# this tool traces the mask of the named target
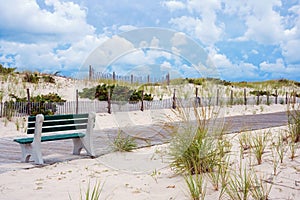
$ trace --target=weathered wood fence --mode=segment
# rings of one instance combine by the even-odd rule
[[[226,98],[217,96],[213,97],[201,97],[196,93],[196,97],[185,99],[176,97],[176,92],[174,89],[173,98],[149,101],[128,102],[120,101],[119,102],[113,101],[100,101],[96,100],[82,101],[71,101],[58,103],[14,102],[0,103],[0,117],[18,117],[27,116],[31,111],[40,109],[53,111],[53,113],[58,114],[86,113],[92,111],[98,113],[108,113],[117,112],[153,110],[158,109],[168,109],[175,108],[178,106],[186,107],[197,106],[205,106],[210,105],[214,106],[231,105],[264,105],[277,104],[300,103],[300,98],[295,96],[289,96],[287,93],[286,96],[251,96],[239,98],[235,98],[233,94]]]

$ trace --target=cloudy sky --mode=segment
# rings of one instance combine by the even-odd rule
[[[162,44],[158,37],[152,37],[150,48],[155,43],[157,48],[141,55],[138,50],[132,51],[132,41],[126,41],[118,36],[129,31],[151,27],[172,30],[191,39],[204,49],[222,79],[233,81],[250,81],[285,78],[300,81],[300,0],[251,0],[247,1],[225,0],[95,0],[0,0],[0,63],[7,67],[17,67],[18,71],[28,70],[53,73],[60,70],[63,75],[70,75],[87,63],[86,60],[93,51],[114,38],[120,43],[110,47],[115,49],[128,47],[129,51],[110,63],[108,68],[135,66],[136,62],[141,66],[150,66],[166,69],[182,67],[188,69],[189,64],[200,64],[184,59],[186,55],[176,59],[182,50],[174,47],[164,50],[157,44]],[[181,42],[172,38],[173,44]],[[126,66],[121,64],[126,61]]]

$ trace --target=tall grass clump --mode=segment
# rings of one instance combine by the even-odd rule
[[[252,189],[251,189],[250,193],[253,199],[262,200],[266,200],[270,199],[269,196],[273,185],[264,180],[264,178],[262,177],[258,177],[257,174],[254,173],[251,180]]]
[[[100,199],[100,195],[102,191],[103,185],[102,188],[100,182],[96,182],[96,183],[93,187],[92,189],[89,181],[88,186],[83,196],[82,191],[80,195],[80,200],[98,200]]]
[[[300,140],[300,108],[299,104],[298,107],[295,107],[295,104],[293,104],[291,109],[288,110],[288,127],[289,141],[289,145],[291,156],[290,155],[291,160],[294,160],[297,148],[299,144]],[[290,109],[290,106],[289,107]]]
[[[287,142],[284,137],[282,133],[278,135],[277,141],[274,141],[273,144],[275,151],[276,151],[280,161],[280,163],[283,163],[284,156],[287,150],[287,145],[286,147]]]
[[[137,148],[137,143],[134,138],[128,135],[126,137],[126,135],[123,131],[119,130],[117,135],[114,139],[112,143],[112,144],[114,151],[129,152],[136,148]]]
[[[222,158],[227,150],[224,142],[218,142],[223,139],[224,129],[217,117],[220,112],[211,107],[201,107],[183,108],[178,106],[175,112],[178,118],[180,118],[182,124],[175,128],[173,138],[170,144],[171,167],[178,173],[188,173],[192,174],[212,172],[217,168],[222,161]],[[177,105],[181,105],[179,101]]]
[[[258,135],[253,138],[253,145],[252,143],[254,153],[257,161],[257,163],[259,166],[262,162],[262,156],[265,150],[267,144],[268,132],[264,132],[262,135]]]
[[[290,136],[292,140],[292,142],[296,143],[300,142],[300,106],[296,107],[295,106],[295,105],[290,106],[293,108],[289,109],[288,110],[288,131]]]
[[[252,175],[248,173],[246,168],[245,166],[243,170],[241,165],[240,168],[239,173],[235,173],[230,176],[228,180],[227,184],[225,188],[225,192],[229,198],[229,199],[236,200],[245,200],[249,199],[251,190],[252,188]]]
[[[184,176],[185,181],[187,185],[191,199],[194,200],[204,200],[206,195],[206,184],[204,179],[203,174],[188,174]]]

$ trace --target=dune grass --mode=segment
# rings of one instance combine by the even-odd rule
[[[132,150],[137,148],[137,143],[134,138],[128,135],[121,130],[119,130],[117,135],[114,139],[112,143],[112,144],[114,151],[128,152],[132,151]]]

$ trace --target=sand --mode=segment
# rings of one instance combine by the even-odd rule
[[[100,199],[130,199],[134,200],[143,199],[190,199],[188,190],[184,180],[183,176],[175,174],[173,170],[169,167],[170,160],[168,158],[168,144],[159,145],[135,150],[132,152],[113,152],[94,159],[87,158],[61,162],[41,167],[37,167],[30,163],[14,163],[15,170],[5,172],[0,174],[0,199],[80,199],[80,194],[84,197],[89,183],[92,187],[98,182],[102,187]],[[283,164],[278,165],[278,175],[275,177],[273,186],[270,195],[270,199],[297,199],[300,195],[300,159],[298,150],[296,158],[292,161],[286,154]],[[123,126],[155,123],[155,116],[152,111],[147,111],[143,113],[139,111],[121,114],[115,113],[111,115],[107,114],[97,114],[97,120],[95,129]],[[277,111],[285,111],[286,106],[278,105],[264,106],[262,110],[260,106],[236,106],[226,109],[226,116],[266,113]],[[273,170],[272,157],[270,148],[264,155],[263,160],[263,164],[259,165],[254,164],[253,168],[267,179],[272,176]],[[217,199],[221,191],[215,191],[211,185],[210,181],[207,179],[206,199]],[[238,137],[235,133],[227,135],[233,143],[232,151],[234,155],[238,155]],[[0,127],[7,129],[5,136],[17,136],[25,134],[14,130],[13,123],[6,127]],[[275,134],[288,128],[284,126],[257,131],[257,134],[269,131]],[[173,115],[170,110],[160,110],[161,114]],[[120,120],[127,116],[128,121],[121,124]],[[24,165],[22,170],[16,168],[16,165]],[[23,169],[26,165],[30,169]],[[155,111],[156,117],[159,116]]]
[[[100,199],[128,199],[132,200],[149,199],[173,199],[191,199],[189,195],[189,191],[182,175],[176,175],[174,171],[169,167],[170,161],[168,156],[169,144],[163,144],[139,149],[129,152],[112,152],[94,159],[84,158],[60,162],[54,164],[42,166],[37,166],[30,163],[16,163],[0,164],[0,167],[8,169],[0,173],[0,199],[45,199],[80,199],[81,194],[84,200],[85,194],[89,185],[93,188],[99,182],[101,189]],[[264,180],[273,182],[270,194],[270,199],[300,199],[300,154],[299,147],[297,147],[296,156],[294,160],[289,159],[290,151],[287,147],[283,163],[278,165],[277,170],[277,174],[274,179],[270,180],[270,177],[274,177],[273,172],[274,165],[271,148],[267,148],[263,156],[263,161],[261,165],[255,164],[255,158],[248,153],[245,153],[243,162],[249,162],[250,156],[252,161],[252,169],[256,171]],[[112,114],[102,113],[97,113],[95,130],[111,128],[133,126],[159,123],[167,117],[172,119],[178,120],[170,109],[160,110],[137,111],[122,113],[116,112]],[[225,107],[220,113],[224,116],[247,115],[286,111],[286,105],[279,105],[259,105]],[[16,130],[16,118],[12,122],[8,122],[2,119],[0,126],[2,138],[24,136],[26,122],[20,121],[20,129]],[[232,144],[231,157],[232,168],[239,163],[238,134],[230,134],[226,135]],[[284,126],[250,132],[254,135],[269,132],[270,138],[270,142],[276,135],[285,132],[288,127]],[[205,181],[207,186],[205,199],[219,199],[220,192],[213,189],[211,182],[206,176]],[[74,90],[66,91],[62,89],[57,89],[57,91],[64,92],[65,98],[72,99]],[[75,83],[68,82],[69,86]],[[226,194],[222,199],[227,199]]]

